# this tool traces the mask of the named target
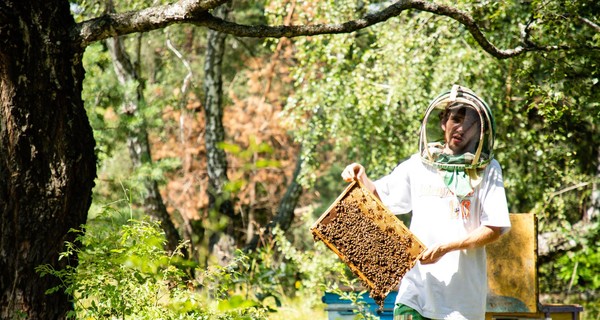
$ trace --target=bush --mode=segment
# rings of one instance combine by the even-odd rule
[[[337,285],[354,286],[357,280],[342,261],[322,243],[314,243],[306,226],[306,232],[298,236],[295,244],[287,238],[282,231],[275,228],[273,241],[250,253],[237,251],[232,262],[225,266],[214,265],[204,268],[183,259],[179,250],[171,254],[164,250],[165,238],[159,224],[147,218],[135,219],[128,213],[124,216],[113,210],[105,209],[102,213],[77,230],[70,231],[77,234],[75,241],[65,243],[66,249],[58,259],[80,260],[77,266],[68,265],[65,269],[57,270],[48,265],[39,266],[37,270],[40,276],[54,276],[60,279],[61,285],[48,290],[47,295],[62,290],[71,296],[74,308],[67,316],[71,318],[94,319],[281,319],[289,320],[324,317],[324,306],[321,300],[324,291],[337,292],[357,305],[358,316],[369,317],[357,298],[361,292],[342,292]]]
[[[68,266],[62,270],[56,270],[48,265],[39,266],[37,270],[40,276],[52,275],[58,277],[62,284],[47,291],[47,295],[62,289],[72,297],[74,309],[68,314],[68,318],[101,319],[266,319],[266,309],[252,301],[247,301],[239,296],[233,295],[216,296],[209,300],[193,287],[200,287],[184,271],[193,266],[181,259],[179,250],[169,255],[163,248],[165,239],[159,224],[148,219],[130,220],[123,224],[105,216],[73,232],[78,234],[75,241],[66,243],[66,251],[60,255],[60,259],[79,259],[78,267]]]

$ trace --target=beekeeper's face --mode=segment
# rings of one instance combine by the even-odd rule
[[[452,106],[447,110],[442,122],[442,129],[444,130],[445,142],[444,154],[459,155],[468,152],[474,153],[476,149],[480,136],[481,127],[479,114],[473,109],[460,104],[459,106]]]

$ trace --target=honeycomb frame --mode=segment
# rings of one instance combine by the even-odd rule
[[[371,296],[381,308],[385,298],[392,290],[396,289],[401,279],[417,262],[425,249],[425,245],[375,196],[358,181],[353,181],[346,188],[310,228],[316,242],[320,240],[342,260],[362,282],[369,291]]]

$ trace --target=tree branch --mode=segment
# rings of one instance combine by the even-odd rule
[[[388,20],[399,15],[404,11],[412,9],[449,17],[465,26],[474,39],[486,52],[499,59],[504,59],[514,57],[528,51],[546,51],[569,50],[569,46],[537,46],[524,40],[522,45],[512,49],[499,49],[488,40],[475,20],[467,13],[451,6],[441,5],[422,0],[399,0],[379,11],[368,14],[361,18],[337,24],[291,25],[280,25],[276,26],[262,25],[243,25],[221,19],[210,14],[209,10],[223,4],[227,0],[181,0],[173,4],[153,7],[138,11],[115,14],[107,14],[97,18],[79,23],[73,32],[73,38],[78,47],[82,49],[93,42],[114,36],[149,31],[177,23],[188,23],[240,37],[274,38],[306,36],[328,34],[350,33]]]
[[[488,41],[478,25],[470,15],[453,7],[432,3],[425,1],[414,1],[415,7],[413,8],[420,10],[449,17],[465,26],[478,44],[487,52],[493,56],[500,59],[504,59],[520,55],[528,50],[528,48],[521,46],[515,47],[517,48],[503,50],[498,48]]]
[[[578,16],[578,18],[580,21],[594,29],[595,31],[600,33],[600,27],[599,25],[584,17]]]
[[[545,232],[538,235],[538,263],[542,264],[554,261],[561,255],[567,252],[576,250],[582,247],[588,240],[591,244],[596,234],[597,234],[595,226],[585,221],[579,221],[571,226],[571,230],[568,234],[560,230]],[[587,238],[587,241],[581,240]]]
[[[123,13],[107,13],[99,17],[79,23],[75,27],[71,32],[71,37],[76,47],[83,49],[94,42],[117,36],[140,32],[144,32],[163,28],[172,24],[190,22],[204,19],[204,15],[211,9],[215,8],[228,1],[226,0],[180,0],[172,4],[152,7],[136,11],[131,11]]]

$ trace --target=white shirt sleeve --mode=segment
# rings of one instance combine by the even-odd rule
[[[374,182],[378,194],[384,205],[394,214],[402,214],[410,212],[412,210],[411,189],[409,173],[411,165],[411,163],[415,160],[411,157],[410,159],[399,164],[390,174],[383,177]]]
[[[502,234],[508,232],[511,226],[503,181],[502,171],[499,164],[495,159],[487,166],[482,188],[481,201],[482,205],[481,224],[486,226],[501,227],[502,229]]]

